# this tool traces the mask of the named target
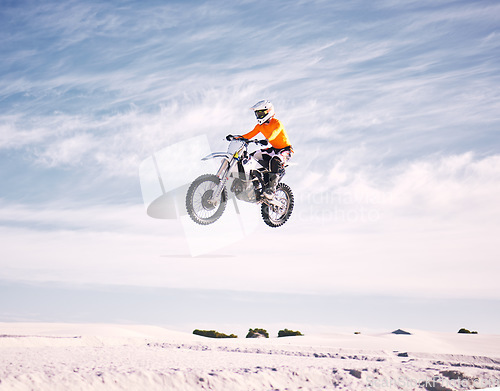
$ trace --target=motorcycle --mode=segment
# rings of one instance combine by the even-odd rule
[[[222,162],[216,174],[204,174],[195,179],[190,186],[186,195],[186,208],[189,215],[194,222],[203,225],[212,224],[222,216],[228,200],[228,187],[238,200],[261,205],[261,214],[264,221],[269,227],[280,227],[290,218],[294,205],[294,198],[291,188],[280,180],[284,175],[284,169],[279,174],[276,190],[270,200],[263,194],[268,181],[270,171],[257,160],[248,152],[248,147],[253,143],[260,145],[268,145],[268,140],[250,140],[237,136],[229,135],[226,139],[230,142],[226,153],[220,152],[212,153],[201,160],[221,158]]]

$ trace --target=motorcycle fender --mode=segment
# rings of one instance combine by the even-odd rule
[[[202,160],[206,160],[218,158],[222,158],[228,160],[228,161],[231,159],[232,155],[228,153],[220,152],[216,152],[208,155],[201,159]]]

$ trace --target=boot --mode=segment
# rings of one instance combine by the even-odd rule
[[[275,193],[279,178],[279,175],[275,173],[269,173],[269,181],[264,191],[264,196],[268,199],[272,199],[274,194]]]

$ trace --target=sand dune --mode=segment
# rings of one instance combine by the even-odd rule
[[[388,333],[354,335],[342,333],[267,339],[232,339],[216,340],[151,326],[58,324],[0,323],[0,390],[258,390],[375,389],[386,390],[464,390],[500,386],[500,335],[467,335],[410,330],[413,335],[396,335]]]

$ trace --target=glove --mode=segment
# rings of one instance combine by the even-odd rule
[[[261,140],[260,143],[261,145],[265,146],[269,144],[268,140],[264,139],[266,140]]]
[[[234,137],[234,136],[229,134],[229,135],[226,136],[226,140],[229,141],[231,141]]]

